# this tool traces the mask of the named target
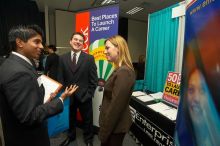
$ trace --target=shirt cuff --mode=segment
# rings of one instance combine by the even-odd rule
[[[64,102],[62,98],[60,97],[59,98],[61,101],[63,105],[64,103]]]

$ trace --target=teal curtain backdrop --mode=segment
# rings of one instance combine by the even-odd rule
[[[162,91],[164,86],[168,71],[174,71],[175,65],[175,61],[178,31],[179,22],[179,18],[172,18],[172,8],[177,6],[180,4],[176,4],[160,11],[151,14],[150,13],[149,18],[148,39],[146,61],[145,73],[144,88],[145,90],[149,90],[153,92],[157,92]]]

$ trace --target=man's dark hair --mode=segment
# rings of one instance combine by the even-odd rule
[[[49,45],[48,48],[53,50],[55,53],[57,49],[55,45]]]
[[[25,42],[26,42],[31,38],[37,35],[41,35],[39,36],[43,37],[43,32],[41,28],[37,25],[29,25],[25,26],[23,25],[20,25],[16,26],[10,29],[8,36],[9,43],[10,47],[11,50],[15,51],[16,49],[16,39],[18,38]]]
[[[71,37],[70,39],[71,41],[74,35],[79,35],[83,37],[83,41],[85,41],[85,35],[84,37],[83,33],[79,32],[74,32]]]

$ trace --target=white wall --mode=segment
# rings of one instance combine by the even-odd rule
[[[56,37],[56,45],[58,49],[58,54],[62,54],[70,50],[70,43],[69,45],[70,38],[72,34],[75,30],[75,13],[66,11],[56,10],[55,13],[55,27],[56,33],[55,31]]]
[[[146,51],[147,35],[147,29],[148,25],[147,22],[143,22],[134,20],[128,19],[128,44],[130,51],[131,57],[133,62],[138,62],[138,57],[141,55],[146,55]]]

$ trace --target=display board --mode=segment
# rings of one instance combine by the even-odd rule
[[[220,42],[220,0],[187,0],[186,21],[185,43],[184,52],[184,59],[182,75],[181,100],[179,105],[179,109],[177,118],[176,137],[176,145],[185,146],[216,146],[220,145],[220,141],[219,137],[220,133],[220,105],[219,107],[220,99],[220,91],[219,93],[220,85],[220,48],[219,50]]]
[[[103,95],[103,87],[105,82],[113,71],[114,69],[113,65],[107,61],[106,57],[104,53],[105,48],[104,43],[105,39],[114,35],[118,34],[118,27],[119,9],[119,5],[113,5],[111,6],[93,9],[83,12],[77,13],[76,16],[76,26],[75,30],[84,34],[86,38],[83,52],[84,51],[94,56],[99,80],[97,89],[95,90],[95,94],[93,100],[93,124],[98,127],[99,127],[98,121],[99,115],[99,111]]]

